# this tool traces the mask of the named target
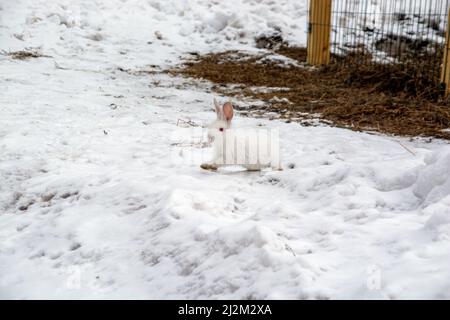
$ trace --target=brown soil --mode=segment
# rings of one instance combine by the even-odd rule
[[[2,54],[10,56],[13,59],[20,60],[24,60],[32,58],[46,57],[50,57],[46,55],[44,55],[36,51],[19,51],[9,52],[3,51]]]
[[[317,118],[328,123],[357,130],[368,130],[408,136],[427,136],[450,139],[450,131],[442,131],[450,127],[450,103],[442,97],[442,93],[431,80],[417,72],[405,72],[403,67],[391,66],[387,67],[371,63],[366,65],[359,64],[351,66],[336,62],[324,68],[313,68],[306,65],[306,49],[282,46],[276,53],[296,60],[298,65],[285,65],[268,58],[269,54],[254,55],[235,51],[230,51],[202,56],[195,55],[193,60],[188,60],[182,67],[170,70],[170,73],[208,80],[215,83],[214,90],[222,94],[254,98],[265,102],[264,106],[254,106],[242,111],[263,113],[272,112],[289,121],[301,121],[305,123],[305,119]],[[254,87],[276,87],[269,90],[258,90]]]

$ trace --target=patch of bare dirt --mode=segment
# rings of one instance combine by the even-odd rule
[[[2,51],[2,54],[5,55],[9,56],[13,59],[20,60],[25,60],[33,58],[46,57],[51,57],[40,53],[37,51],[28,51],[22,50],[20,51],[16,51],[10,52]]]
[[[324,68],[313,68],[306,65],[306,48],[281,46],[276,52],[257,55],[235,51],[229,51],[201,56],[195,55],[193,59],[187,60],[183,66],[168,71],[173,74],[208,80],[216,84],[213,89],[219,93],[262,100],[265,105],[251,106],[242,113],[272,114],[274,118],[283,118],[287,121],[303,121],[307,119],[316,119],[320,121],[355,130],[367,130],[407,136],[427,136],[450,139],[450,111],[450,102],[442,97],[442,92],[425,73],[421,74],[419,68],[416,74],[398,66],[379,65],[372,63],[366,65],[341,63],[336,58],[334,63]],[[295,64],[284,64],[272,58],[274,53],[294,60]],[[361,60],[368,57],[354,57]]]

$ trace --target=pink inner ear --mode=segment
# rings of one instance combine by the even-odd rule
[[[223,105],[223,113],[225,117],[226,120],[229,121],[233,118],[233,108],[231,103],[229,102],[228,102]]]

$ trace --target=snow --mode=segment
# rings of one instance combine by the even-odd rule
[[[212,101],[215,96],[207,82],[182,79],[154,72],[175,64],[190,51],[206,52],[232,48],[253,51],[253,35],[277,26],[289,41],[304,43],[306,1],[63,1],[53,2],[20,0],[0,3],[0,49],[10,51],[32,48],[51,56],[21,61],[0,54],[0,205],[0,297],[8,299],[59,298],[155,299],[176,298],[290,299],[361,298],[373,299],[450,298],[450,166],[450,148],[445,141],[412,140],[324,126],[304,127],[298,124],[236,116],[233,126],[278,128],[280,133],[284,171],[243,172],[235,171],[213,173],[200,170],[199,165],[210,149],[180,142],[189,141],[193,128],[178,125],[181,118],[203,126],[214,119]]]
[[[383,1],[379,0],[370,1],[348,0],[339,0],[332,3],[334,12],[348,12],[348,14],[339,14],[333,15],[333,27],[332,40],[334,44],[332,50],[337,54],[344,54],[352,50],[359,50],[361,44],[374,56],[375,60],[381,63],[390,63],[398,61],[392,56],[401,54],[401,49],[391,50],[395,42],[407,44],[406,39],[417,40],[421,43],[422,48],[418,47],[412,50],[425,50],[429,53],[432,53],[445,44],[445,31],[447,27],[447,17],[450,0],[428,0],[424,1],[394,0]],[[406,45],[402,50],[408,49]]]

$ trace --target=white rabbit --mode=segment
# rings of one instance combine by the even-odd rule
[[[280,162],[279,153],[278,131],[265,129],[231,129],[231,122],[233,118],[233,107],[231,103],[227,102],[221,107],[214,98],[214,103],[217,119],[208,126],[208,140],[213,146],[213,157],[211,162],[202,164],[201,168],[208,170],[217,170],[220,166],[235,165],[240,165],[251,171],[258,171],[270,167],[274,170],[282,170]]]

